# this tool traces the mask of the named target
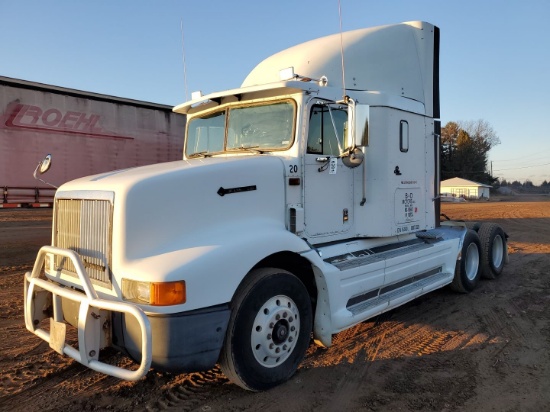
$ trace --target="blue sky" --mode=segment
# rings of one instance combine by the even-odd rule
[[[269,1],[200,1],[170,0],[158,1],[132,0],[106,1],[28,0],[24,1],[0,0],[0,75],[117,96],[173,105],[186,101],[182,51],[182,20],[186,60],[188,93],[199,89],[206,93],[238,87],[254,65],[273,53],[302,42],[339,31],[338,0],[296,1],[285,0]],[[537,184],[550,179],[550,128],[545,122],[550,119],[550,0],[385,0],[341,0],[343,31],[411,20],[425,20],[441,28],[441,87],[442,121],[484,119],[491,124],[502,142],[490,152],[494,175],[505,179],[530,180]]]

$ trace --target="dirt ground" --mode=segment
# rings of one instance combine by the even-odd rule
[[[219,411],[390,411],[550,411],[550,198],[516,198],[477,203],[443,204],[442,212],[454,219],[473,221],[490,220],[500,224],[510,236],[509,245],[510,263],[497,281],[482,281],[475,291],[467,295],[456,294],[446,288],[429,294],[415,301],[335,336],[335,343],[329,350],[311,346],[297,374],[287,383],[264,393],[247,392],[230,383],[217,368],[204,373],[174,374],[151,372],[139,382],[124,382],[92,371],[50,350],[48,344],[25,330],[22,314],[23,273],[31,269],[37,249],[50,241],[51,210],[0,210],[0,411],[62,410],[67,412],[97,410],[128,411],[138,410]],[[129,361],[115,353],[107,353],[113,360],[123,364]]]

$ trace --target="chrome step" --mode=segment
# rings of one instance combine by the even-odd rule
[[[377,252],[366,250],[328,259],[326,261],[336,267],[341,271],[348,270],[357,267],[403,255],[431,248],[433,244],[422,242],[420,242],[385,251]]]

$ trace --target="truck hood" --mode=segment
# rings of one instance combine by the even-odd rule
[[[284,167],[282,159],[272,156],[247,156],[240,156],[185,160],[111,172],[70,181],[59,188],[56,198],[101,198],[101,193],[110,192],[114,198],[112,238],[113,242],[113,252],[120,247],[122,253],[113,253],[126,261],[142,259],[153,255],[166,254],[182,248],[214,247],[208,233],[224,225],[238,231],[240,221],[243,225],[250,226],[250,222],[261,221],[284,227]]]

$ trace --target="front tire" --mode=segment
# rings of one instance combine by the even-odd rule
[[[457,263],[455,271],[455,275],[451,287],[455,291],[462,293],[468,293],[474,290],[478,283],[481,276],[481,243],[478,235],[473,229],[467,229],[462,245],[461,258]]]
[[[312,310],[311,301],[306,287],[295,275],[283,270],[271,268],[262,268],[251,272],[237,291],[232,303],[232,311],[224,344],[219,361],[221,369],[230,380],[245,389],[254,391],[265,390],[287,381],[295,372],[309,345],[312,326]]]

